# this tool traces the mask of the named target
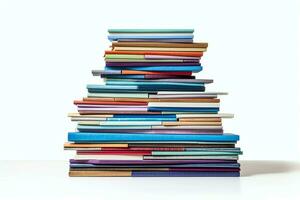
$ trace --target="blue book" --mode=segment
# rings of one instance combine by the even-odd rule
[[[148,71],[165,71],[170,72],[168,71],[180,72],[184,71],[185,72],[198,72],[202,71],[202,66],[129,66],[117,67],[113,67],[105,66],[105,70],[131,70]]]
[[[185,135],[177,134],[137,134],[115,133],[105,133],[85,132],[69,132],[68,135],[68,140],[72,142],[87,142],[92,141],[90,142],[113,141],[202,141],[206,142],[206,141],[210,142],[215,141],[231,142],[235,142],[239,140],[239,136],[234,134],[211,135],[206,135],[184,134]]]

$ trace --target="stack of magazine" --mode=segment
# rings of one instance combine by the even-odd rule
[[[110,50],[105,51],[105,69],[93,70],[93,75],[104,79],[104,84],[87,84],[88,95],[82,99],[74,101],[78,112],[69,114],[70,119],[77,123],[76,132],[68,132],[68,142],[63,146],[67,150],[76,150],[76,156],[70,160],[69,176],[135,176],[139,177],[194,176],[232,177],[240,175],[240,166],[237,160],[242,151],[236,146],[239,136],[231,133],[223,133],[222,118],[232,118],[233,114],[220,113],[220,95],[225,95],[225,92],[212,92],[206,91],[207,85],[212,83],[213,79],[198,79],[194,76],[203,69],[200,61],[209,44],[194,42],[194,29],[109,29],[108,39],[112,42]]]

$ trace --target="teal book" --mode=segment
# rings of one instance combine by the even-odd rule
[[[239,140],[239,136],[234,134],[211,135],[205,135],[183,134],[185,135],[177,134],[137,134],[129,133],[131,134],[123,133],[105,133],[85,132],[69,132],[68,135],[68,140],[71,142],[90,142],[113,141],[205,141],[212,142],[216,141],[216,142],[220,141],[225,142],[236,142]]]

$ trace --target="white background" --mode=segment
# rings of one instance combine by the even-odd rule
[[[222,111],[235,113],[236,119],[225,121],[225,129],[241,135],[240,145],[245,152],[241,159],[284,160],[297,159],[299,155],[299,126],[300,122],[299,111],[299,5],[296,1],[256,0],[243,1],[239,0],[204,1],[200,0],[170,1],[155,0],[147,1],[134,0],[112,1],[97,0],[93,1],[60,0],[42,1],[28,1],[0,0],[0,7],[0,116],[0,141],[0,159],[19,159],[24,160],[39,159],[48,160],[67,159],[70,155],[63,151],[63,144],[67,138],[67,131],[73,130],[75,126],[67,117],[67,113],[75,110],[72,101],[86,95],[85,84],[100,82],[100,80],[91,76],[91,69],[101,69],[104,64],[102,57],[104,50],[108,48],[107,28],[195,28],[195,41],[204,41],[209,43],[209,48],[202,61],[204,68],[199,77],[215,79],[215,83],[207,89],[213,91],[226,91],[231,94],[223,98]]]

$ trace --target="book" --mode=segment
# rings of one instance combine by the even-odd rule
[[[93,177],[97,176],[104,177],[238,177],[240,176],[239,172],[146,172],[140,171],[142,172],[136,171],[70,171],[68,176],[79,177],[83,177],[81,176],[88,177]]]
[[[239,135],[229,133],[223,129],[223,119],[232,118],[234,114],[220,113],[220,95],[228,94],[224,92],[206,91],[207,84],[213,83],[212,79],[198,79],[195,73],[202,71],[203,55],[209,45],[204,42],[194,42],[193,29],[110,29],[108,39],[112,41],[110,47],[104,54],[104,69],[91,70],[94,77],[103,80],[103,84],[87,84],[87,96],[74,101],[77,111],[68,115],[71,121],[76,123],[76,130],[68,133],[68,142],[64,144],[64,149],[76,151],[75,157],[69,161],[69,176],[108,176],[167,177],[176,176],[180,177],[199,176],[235,177],[240,175],[240,166],[238,160],[243,151],[237,145]]]
[[[89,92],[87,96],[90,97],[94,98],[101,97],[110,97],[117,98],[115,97],[128,98],[132,98],[130,97],[137,98],[148,98],[148,93],[115,93],[111,92],[109,93],[99,93]]]
[[[108,29],[108,32],[111,33],[193,33],[194,31],[194,29]]]
[[[111,41],[115,41],[121,39],[149,39],[149,40],[153,39],[157,40],[155,39],[193,39],[193,35],[192,34],[176,35],[158,34],[160,35],[138,35],[124,34],[116,35],[110,34],[112,35],[108,35],[108,39]]]
[[[168,98],[159,99],[155,98],[108,98],[110,97],[104,98],[92,98],[84,97],[83,100],[86,101],[113,101],[124,102],[122,101],[129,102],[168,102],[194,102],[219,103],[220,101],[220,99],[212,98],[177,98],[178,99]]]
[[[127,66],[117,67],[105,66],[105,70],[132,70],[147,71],[151,71],[166,72],[170,71],[179,72],[198,72],[202,71],[202,66],[198,65],[194,66],[178,66],[174,65],[176,66]]]
[[[117,51],[167,51],[167,52],[171,51],[176,52],[176,51],[181,52],[205,52],[206,50],[206,48],[184,48],[174,47],[170,48],[162,47],[114,47],[114,50]]]
[[[168,91],[172,90],[179,91],[203,91],[205,90],[205,86],[201,86],[195,85],[197,86],[185,85],[156,85],[155,87],[150,85],[104,85],[88,84],[87,87],[88,92],[94,93],[103,92],[110,92],[115,93],[113,92],[125,93],[138,92],[143,93],[149,91]]]
[[[152,71],[148,71],[130,70],[92,70],[93,75],[109,74],[114,75],[124,74],[125,75],[142,75],[140,74],[147,75],[183,75],[188,76],[192,75],[192,72],[164,72]]]
[[[169,134],[129,134],[119,133],[121,134],[115,133],[104,133],[98,134],[100,133],[87,132],[81,133],[83,132],[69,132],[68,135],[68,140],[73,142],[88,141],[182,141],[180,140],[189,141],[228,141],[235,142],[239,140],[239,136],[233,134],[213,135],[179,135],[173,134],[175,135]]]
[[[105,84],[108,85],[135,85],[140,86],[138,85],[144,86],[154,86],[152,87],[161,86],[165,86],[163,85],[170,86],[204,86],[204,83],[198,82],[181,82],[165,81],[161,81],[157,82],[153,81],[150,82],[146,81],[132,81],[128,80],[126,81],[120,80],[122,81],[117,80],[113,80],[107,79],[106,81],[105,79]]]
[[[239,167],[240,165],[236,161],[232,160],[226,160],[210,159],[204,160],[206,159],[196,160],[101,160],[97,159],[85,160],[81,160],[71,159],[68,161],[72,164],[79,164],[100,165],[120,165],[118,166],[125,165],[172,165],[172,167],[178,166],[181,167],[187,167],[189,166],[194,167],[198,166],[199,167],[216,167],[220,166],[216,164],[222,164],[222,167],[228,166],[235,167]]]
[[[111,50],[107,50],[106,52],[105,50],[105,55],[110,54],[125,54],[142,55],[161,55],[178,56],[186,56],[199,57],[203,56],[203,52],[191,52],[183,51],[185,52],[173,51],[121,51]]]
[[[75,155],[75,160],[122,160],[126,161],[133,160],[135,161],[140,160],[202,160],[200,159],[209,160],[217,160],[215,159],[224,160],[230,160],[230,161],[239,159],[237,155],[210,155],[206,156],[202,155],[201,156],[197,155],[187,156],[161,156],[143,155]]]
[[[171,47],[196,48],[206,48],[208,47],[208,43],[175,43],[157,42],[112,42],[112,46],[113,48],[119,46],[119,47],[122,46],[143,47]]]
[[[197,66],[201,65],[199,62],[199,60],[166,60],[146,60],[148,61],[142,60],[136,60],[114,59],[107,59],[106,62],[106,66],[109,67],[144,67],[149,66],[147,67],[156,66],[178,66],[176,67],[185,66]]]

